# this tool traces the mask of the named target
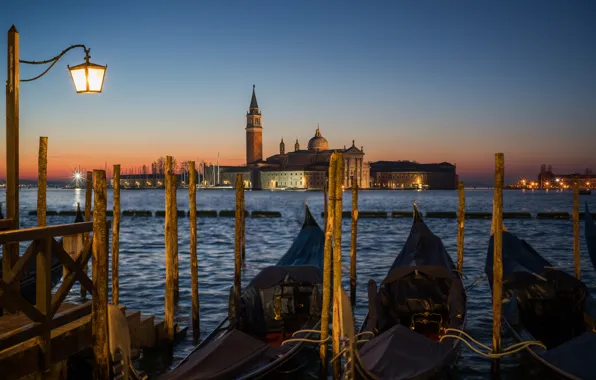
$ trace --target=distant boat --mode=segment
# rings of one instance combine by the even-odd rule
[[[580,189],[579,192],[580,195],[590,195],[591,193],[591,189]]]

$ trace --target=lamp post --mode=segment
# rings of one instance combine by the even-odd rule
[[[20,82],[31,82],[42,77],[69,51],[76,48],[82,48],[85,52],[85,63],[72,67],[68,67],[77,93],[100,93],[102,89],[107,66],[103,66],[91,63],[89,54],[90,50],[84,45],[72,45],[53,58],[42,61],[30,61],[20,60],[19,41],[19,34],[14,24],[8,31],[7,57],[8,61],[7,67],[8,73],[6,88],[6,199],[7,218],[12,219],[12,229],[19,229],[19,92]],[[48,68],[39,75],[29,79],[20,79],[20,63],[32,65],[51,64]],[[11,245],[10,254],[4,254],[3,265],[4,271],[10,271],[19,255],[18,247]]]

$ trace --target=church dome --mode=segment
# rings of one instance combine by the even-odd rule
[[[317,128],[316,132],[314,137],[309,140],[308,145],[308,150],[313,151],[321,151],[328,150],[328,143],[326,139],[321,135],[319,128]]]

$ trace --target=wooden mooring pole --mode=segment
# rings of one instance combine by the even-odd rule
[[[179,258],[178,235],[178,219],[177,198],[178,178],[175,169],[175,164],[173,163],[173,159],[171,156],[171,174],[170,172],[171,180],[170,184],[172,188],[171,193],[172,200],[170,213],[172,226],[172,234],[173,236],[171,242],[173,244],[174,260],[174,301],[177,306],[179,299]]]
[[[355,176],[352,176],[352,212],[351,235],[350,262],[350,298],[352,310],[354,310],[356,299],[356,289],[357,275],[356,271],[357,247],[357,236],[358,214],[358,185]]]
[[[19,229],[20,225],[19,220],[19,105],[20,73],[19,54],[20,56],[19,41],[19,33],[14,25],[8,30],[7,41],[7,65],[8,77],[6,83],[6,204],[6,218],[12,220],[12,229]],[[2,247],[3,254],[2,257],[2,275],[4,279],[9,278],[12,269],[19,259],[19,244],[7,244]],[[10,287],[12,291],[19,292],[19,282],[14,280]],[[8,313],[7,308],[3,312]]]
[[[113,213],[112,236],[112,305],[119,305],[119,244],[120,220],[120,215],[121,211],[120,204],[120,164],[115,164],[113,167]]]
[[[245,244],[246,228],[245,224],[246,220],[245,201],[245,187],[244,182],[242,182],[241,201],[241,251],[242,265],[245,266],[246,255],[245,254]]]
[[[172,156],[166,156],[165,191],[165,210],[164,233],[166,261],[166,278],[165,301],[165,327],[167,339],[169,344],[173,344],[175,332],[174,318],[175,312],[175,278],[176,266],[175,256],[177,255],[176,248],[176,239],[174,225],[177,221],[177,209],[175,193],[175,188],[172,183],[175,179],[172,173]]]
[[[48,323],[51,310],[51,262],[52,244],[53,238],[48,235],[46,239],[37,251],[36,260],[36,309],[43,315]],[[47,166],[47,151],[48,137],[40,137],[39,143],[38,166],[38,186],[37,211],[38,227],[46,227]],[[50,367],[51,359],[51,349],[50,345],[51,337],[51,330],[46,323],[45,327],[37,339],[40,350],[40,361],[44,370],[46,370]]]
[[[328,210],[328,190],[329,180],[327,179],[326,178],[323,189],[324,201],[324,226],[325,230],[327,228]]]
[[[93,278],[92,307],[92,318],[93,348],[95,360],[94,371],[94,379],[108,379],[110,366],[109,354],[108,313],[108,232],[106,226],[107,202],[107,195],[106,174],[104,170],[94,170],[93,175],[94,202],[93,221],[93,242],[92,249],[93,255],[92,274]]]
[[[341,249],[342,225],[343,198],[344,161],[342,153],[336,153],[337,157],[337,165],[335,169],[335,178],[334,189],[329,191],[331,195],[334,194],[334,222],[333,235],[334,239],[333,250],[333,286],[334,296],[337,297],[341,295],[342,285],[342,272]],[[339,315],[339,311],[333,314],[332,343],[332,357],[338,356],[341,350],[340,346],[341,336]],[[337,380],[341,379],[341,361],[337,360],[333,362],[333,378]],[[338,306],[338,302],[333,302],[334,307]]]
[[[38,185],[37,208],[37,213],[38,227],[42,227],[46,226],[47,196],[47,159],[48,137],[40,137],[39,140],[38,165]]]
[[[197,221],[196,186],[196,180],[195,161],[189,161],[189,168],[190,173],[189,182],[189,205],[190,209],[189,213],[190,221],[190,258],[191,280],[192,306],[191,314],[192,322],[193,338],[197,341],[200,335],[199,301],[198,267],[197,248]]]
[[[464,238],[465,216],[465,198],[464,183],[459,181],[458,186],[458,223],[457,246],[457,269],[460,275],[463,276],[464,245]]]
[[[94,188],[93,172],[87,171],[86,175],[85,196],[85,222],[91,221],[91,213],[92,199]],[[86,299],[86,290],[81,283],[81,297]],[[90,237],[90,233],[85,233],[84,238],[84,246]],[[83,269],[85,273],[88,273],[88,264],[87,263]]]
[[[581,281],[581,274],[580,251],[580,239],[579,216],[579,179],[575,176],[573,187],[573,209],[572,213],[573,225],[573,241],[574,263],[574,272],[577,279]]]
[[[495,181],[493,210],[494,238],[493,279],[493,335],[492,339],[493,353],[496,354],[501,352],[501,331],[502,309],[502,279],[503,273],[502,250],[503,218],[503,195],[504,173],[504,155],[498,152],[495,156]],[[500,363],[498,359],[492,361],[492,372],[494,377],[499,377],[500,373]]]
[[[331,304],[331,282],[333,247],[333,229],[334,223],[335,195],[331,196],[334,192],[336,177],[336,168],[338,164],[337,154],[333,153],[330,160],[328,180],[326,186],[327,192],[329,195],[329,202],[325,196],[326,209],[324,255],[323,286],[323,294],[321,320],[321,342],[320,347],[321,377],[326,379],[328,375],[328,364],[327,355],[329,331],[329,319]]]
[[[241,233],[241,227],[244,210],[242,208],[242,194],[243,190],[242,179],[242,174],[238,173],[236,177],[235,185],[236,193],[235,229],[235,242],[234,257],[235,261],[234,280],[234,293],[236,298],[239,298],[241,294],[241,266],[242,262],[241,251],[241,242],[242,238]]]
[[[332,189],[335,189],[335,169],[337,166],[337,154],[333,153],[329,162],[329,178],[325,186],[325,243],[323,263],[323,302],[321,316],[321,345],[319,349],[319,354],[321,358],[321,378],[327,378],[327,371],[328,365],[327,356],[327,352],[329,333],[329,314],[331,307],[331,280],[333,249],[333,233],[335,201],[335,194],[333,197],[329,196],[329,202],[327,199],[327,194],[334,194]]]

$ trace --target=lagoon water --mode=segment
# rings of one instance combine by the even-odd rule
[[[165,267],[164,246],[164,219],[157,217],[122,217],[120,243],[120,302],[128,308],[159,316],[164,314]],[[323,196],[321,192],[249,192],[245,194],[246,209],[280,211],[283,217],[268,219],[246,219],[246,267],[243,273],[244,285],[264,266],[272,264],[287,250],[302,224],[306,200],[318,222],[322,226]],[[200,218],[198,224],[198,244],[201,324],[201,337],[206,336],[227,313],[228,290],[233,283],[234,261],[234,218]],[[366,282],[371,278],[380,283],[408,235],[411,219],[389,219],[360,219],[358,227],[357,262],[358,284],[356,312],[357,325],[361,322],[367,310]],[[570,220],[512,220],[504,221],[510,231],[529,242],[537,251],[559,268],[573,274],[573,245],[572,224]],[[410,211],[415,200],[421,211],[457,211],[457,191],[399,191],[361,191],[359,195],[359,209],[369,211]],[[504,211],[525,211],[534,214],[545,211],[572,211],[572,192],[517,191],[504,191]],[[483,274],[491,221],[467,219],[465,229],[465,248],[464,273],[468,285]],[[468,332],[478,340],[490,346],[492,325],[491,298],[486,280],[481,280],[468,294]],[[188,325],[191,308],[189,258],[189,218],[179,218],[180,301],[176,321]],[[140,191],[121,191],[121,209],[164,210],[164,190],[144,190]],[[452,378],[489,379],[490,362],[465,348]],[[230,210],[235,208],[235,190],[197,191],[197,208],[203,210]],[[47,196],[48,210],[74,210],[78,201],[84,206],[84,190],[49,189]],[[455,261],[457,228],[456,219],[426,219],[427,224],[443,241]],[[468,211],[492,211],[492,190],[466,189],[466,207]],[[37,189],[21,189],[21,227],[35,227],[36,217],[27,214],[36,207]],[[582,278],[593,291],[596,275],[587,254],[583,224],[580,220],[581,240]],[[502,359],[503,378],[524,378],[523,370],[517,357]],[[343,219],[342,251],[344,263],[349,263],[349,245],[350,219]],[[193,347],[190,330],[186,340],[176,347],[175,358],[183,358]],[[188,191],[182,189],[177,192],[178,209],[188,210]],[[74,217],[48,216],[47,225],[70,223]],[[596,195],[580,196],[581,212],[585,201],[596,212]],[[344,210],[351,210],[351,192],[344,192]],[[69,301],[77,301],[78,285],[74,285]],[[509,346],[513,341],[505,331],[503,346]],[[0,192],[0,202],[4,203],[6,194],[3,188]],[[108,210],[112,204],[112,189],[108,193]],[[349,289],[348,281],[344,278],[344,288]]]

